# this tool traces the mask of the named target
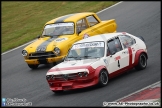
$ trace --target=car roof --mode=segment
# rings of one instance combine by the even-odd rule
[[[119,32],[115,33],[109,33],[101,34],[89,37],[85,39],[83,39],[74,43],[74,44],[87,42],[100,41],[106,41],[116,36],[123,34],[123,32]],[[124,34],[126,33],[125,31]]]
[[[46,23],[45,25],[48,24],[56,23],[67,22],[75,22],[80,19],[87,16],[95,14],[96,13],[90,12],[84,12],[80,13],[68,14],[67,15],[61,16],[51,20]]]

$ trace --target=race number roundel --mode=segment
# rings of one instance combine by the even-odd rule
[[[89,36],[86,32],[83,36],[83,39],[90,37]]]

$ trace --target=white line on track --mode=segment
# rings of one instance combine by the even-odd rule
[[[98,12],[97,13],[97,14],[102,12],[115,6],[123,2],[122,0],[121,2],[119,2],[109,7],[102,10]]]
[[[15,48],[5,52],[0,55],[2,55],[6,54],[17,49],[29,44],[35,41],[34,39],[33,41],[31,41],[27,43]]]
[[[29,44],[35,41],[34,39],[33,41],[31,41],[27,43],[15,48],[5,52],[0,55],[2,55],[6,54],[17,49]],[[119,2],[111,6],[100,11],[95,14],[97,14],[102,12],[115,6],[121,3],[123,3],[121,2],[123,1]]]
[[[114,101],[115,102],[119,101],[120,100],[130,96],[143,90],[151,87],[152,86],[159,84],[162,85],[160,83],[162,82],[160,81],[157,82],[152,84],[141,89],[137,91],[125,96]]]

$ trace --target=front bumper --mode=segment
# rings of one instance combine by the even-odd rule
[[[98,82],[98,78],[96,77],[92,77],[94,78],[86,78],[73,80],[67,81],[54,81],[56,82],[52,81],[48,81],[49,86],[51,91],[54,91],[67,90],[75,89],[88,87],[94,85],[96,85]]]
[[[28,64],[44,64],[58,62],[63,60],[61,59],[65,56],[60,56],[56,57],[51,57],[47,58],[33,59],[25,59],[25,62]]]

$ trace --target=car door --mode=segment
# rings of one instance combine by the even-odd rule
[[[125,35],[120,35],[119,38],[121,42],[123,48],[122,55],[125,56],[126,56],[124,60],[130,61],[129,62],[128,66],[131,67],[134,62],[135,54],[135,53],[138,48],[137,43],[136,45],[135,38],[134,40],[131,36]]]
[[[78,22],[77,20],[76,26],[76,30],[80,37],[81,38],[82,37],[83,38],[93,36],[99,34],[100,34],[100,33],[96,27],[94,26],[96,25],[100,22],[96,19],[95,18],[93,15],[89,15],[91,16],[88,16],[79,20]]]
[[[89,32],[91,33],[91,37],[92,36],[99,34],[102,34],[103,32],[102,33],[100,29],[99,31],[99,26],[97,26],[101,23],[92,15],[88,16],[87,15],[86,19],[89,26],[89,30],[90,28]]]
[[[107,52],[107,54],[108,58],[107,56],[108,64],[107,68],[109,73],[110,74],[116,71],[121,69],[122,67],[123,69],[123,66],[121,62],[123,62],[122,58],[121,54],[122,56],[122,46],[121,45],[118,37],[115,37],[115,38],[108,40],[107,45],[107,49],[108,47]]]
[[[86,34],[88,35],[86,36],[90,35],[88,36],[92,35],[90,31],[89,26],[87,23],[87,22],[86,18],[83,18],[79,20],[76,22],[76,32],[78,35],[79,40],[83,39],[85,34]],[[87,33],[88,33],[89,34],[87,34]]]

